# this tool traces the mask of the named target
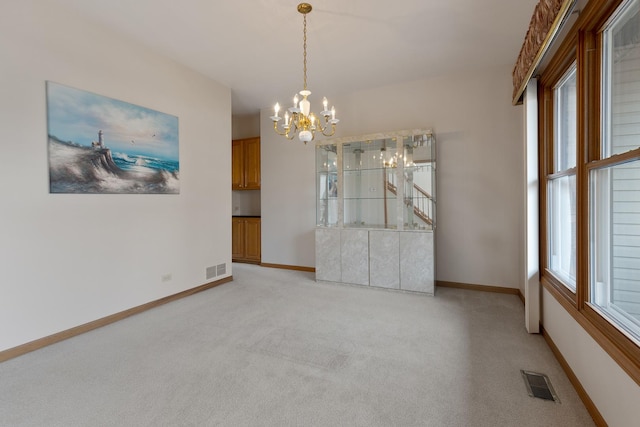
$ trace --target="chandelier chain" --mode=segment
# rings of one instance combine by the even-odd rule
[[[304,90],[307,90],[307,41],[306,18],[306,14],[304,14],[303,27],[303,52],[304,74],[304,84],[303,86]]]

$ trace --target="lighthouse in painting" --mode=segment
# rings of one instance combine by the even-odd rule
[[[103,142],[103,131],[101,130],[99,130],[98,135],[98,142],[93,141],[92,143],[92,147],[97,148],[105,148]]]

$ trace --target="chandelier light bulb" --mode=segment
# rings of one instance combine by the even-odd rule
[[[274,107],[275,117],[278,117],[278,115],[280,108],[279,103],[276,103]]]

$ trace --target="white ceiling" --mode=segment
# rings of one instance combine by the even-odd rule
[[[308,87],[313,93],[309,99],[318,105],[323,95],[330,99],[338,94],[460,71],[514,64],[518,54],[537,0],[397,0],[393,1],[339,0],[312,0],[313,10],[308,16]],[[231,88],[233,115],[252,114],[279,101],[288,103],[293,94],[302,89],[302,15],[296,11],[298,0],[54,0],[71,11],[110,28]]]

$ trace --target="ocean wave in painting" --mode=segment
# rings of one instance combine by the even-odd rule
[[[107,148],[82,146],[69,142],[64,142],[49,136],[50,189],[50,193],[132,193],[179,194],[179,171],[177,162],[142,156],[120,153],[113,153]]]

